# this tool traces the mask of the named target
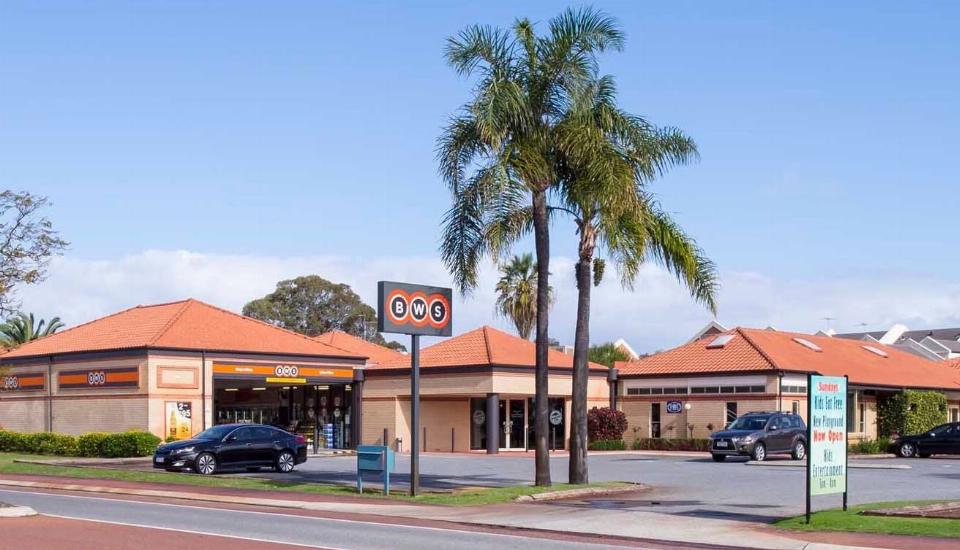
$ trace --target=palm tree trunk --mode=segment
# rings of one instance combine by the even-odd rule
[[[569,484],[588,484],[587,446],[587,398],[590,304],[592,285],[592,263],[594,248],[594,235],[589,225],[581,228],[581,238],[579,259],[576,268],[576,276],[578,292],[577,317],[574,347],[570,452],[569,461]]]
[[[551,486],[548,434],[549,430],[548,381],[548,351],[549,347],[548,332],[549,292],[549,226],[546,191],[533,191],[533,212],[535,247],[537,256],[537,301],[535,391],[535,484],[539,486]]]

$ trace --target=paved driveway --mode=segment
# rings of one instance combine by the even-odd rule
[[[589,459],[591,481],[633,481],[652,486],[652,490],[635,494],[629,498],[601,499],[588,502],[565,502],[552,505],[654,510],[672,514],[763,521],[803,512],[805,468],[787,465],[793,461],[780,461],[781,466],[756,466],[733,460],[717,464],[708,457],[658,456],[634,453],[592,454]],[[851,468],[849,482],[850,504],[892,500],[941,499],[960,498],[960,460],[954,458],[852,460],[851,464],[908,465],[910,469],[869,469]],[[495,486],[528,483],[533,479],[534,464],[531,456],[441,455],[421,455],[421,485],[427,488],[449,489],[467,486]],[[313,458],[290,475],[261,472],[257,476],[279,479],[351,484],[355,482],[355,456]],[[407,487],[409,467],[408,455],[397,456],[397,471],[392,478],[398,489]],[[551,459],[552,478],[556,483],[567,479],[568,458],[564,456]],[[814,497],[814,507],[839,507],[841,497],[837,496]],[[371,476],[366,483],[375,483]]]

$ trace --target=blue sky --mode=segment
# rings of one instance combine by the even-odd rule
[[[127,305],[198,290],[188,285],[162,287],[140,294],[129,288],[73,310],[64,296],[51,301],[69,271],[99,266],[108,274],[150,251],[187,251],[215,264],[224,257],[314,266],[298,259],[338,257],[346,277],[392,257],[398,262],[435,261],[439,221],[450,199],[436,172],[433,144],[446,117],[468,98],[469,84],[442,63],[443,39],[471,23],[509,24],[518,15],[544,22],[568,4],[549,2],[416,3],[300,2],[7,2],[0,3],[0,184],[49,196],[55,204],[49,215],[73,246],[42,289],[25,294],[39,308],[65,307],[76,320]],[[622,106],[659,124],[680,126],[698,141],[703,159],[656,182],[652,190],[720,266],[731,293],[721,296],[721,318],[732,324],[787,323],[783,328],[814,330],[821,316],[840,316],[840,328],[908,319],[914,324],[960,322],[958,308],[945,308],[932,296],[903,301],[915,291],[937,290],[958,305],[960,260],[953,251],[960,203],[952,161],[960,141],[960,79],[958,75],[960,6],[947,3],[770,3],[594,2],[620,20],[627,34],[626,51],[603,56],[601,69],[617,78]],[[673,305],[658,313],[638,303],[648,295],[632,297],[644,313],[682,327],[672,331],[641,324],[626,330],[599,314],[600,338],[654,332],[658,337],[635,336],[651,346],[668,345],[709,316],[696,308],[675,319]],[[834,293],[852,303],[790,316],[794,303],[749,305],[750,276],[768,281],[772,299],[787,293]],[[556,225],[553,250],[561,258],[576,251],[572,226]],[[475,322],[484,322],[492,306],[474,300]],[[872,288],[856,300],[838,288]],[[231,306],[253,297],[214,295]],[[876,297],[880,292],[901,295],[896,305]],[[558,332],[567,336],[563,309]],[[91,294],[92,283],[73,292]]]

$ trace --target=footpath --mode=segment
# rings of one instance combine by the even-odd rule
[[[435,521],[489,527],[500,527],[630,538],[639,541],[671,541],[713,548],[759,548],[779,550],[831,550],[845,548],[909,548],[916,550],[945,547],[946,541],[913,537],[894,537],[879,535],[828,533],[789,533],[758,524],[726,519],[680,516],[649,511],[621,510],[565,505],[565,501],[537,502],[518,502],[479,506],[438,506],[371,497],[310,494],[286,491],[254,490],[200,487],[189,485],[131,482],[114,480],[69,478],[49,476],[4,474],[0,479],[0,488],[13,488],[94,493],[122,498],[170,499],[199,505],[203,503],[220,506],[253,506],[325,514],[349,514],[366,518],[379,517],[393,524],[398,518],[419,521]]]

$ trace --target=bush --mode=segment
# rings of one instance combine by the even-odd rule
[[[588,440],[592,442],[604,440],[621,440],[627,428],[627,423],[626,416],[624,412],[606,407],[600,408],[594,407],[588,411],[587,420]]]
[[[134,431],[119,433],[88,433],[78,437],[62,434],[46,432],[30,433],[25,434],[13,432],[0,431],[0,452],[14,452],[63,456],[78,456],[103,458],[147,456],[151,454],[159,443],[161,439],[149,433]]]
[[[907,390],[878,402],[879,433],[885,437],[893,434],[906,435],[922,433],[934,427],[947,421],[946,397],[943,393],[936,391]]]
[[[589,450],[596,451],[602,451],[625,450],[626,446],[625,442],[621,439],[619,440],[601,440],[591,441],[588,446]]]
[[[694,451],[709,452],[710,448],[710,439],[674,439],[652,438],[642,438],[634,440],[632,447],[635,450],[687,451]]]
[[[849,444],[849,450],[850,454],[883,454],[891,452],[892,442],[886,438],[881,438],[876,440],[863,440]]]

